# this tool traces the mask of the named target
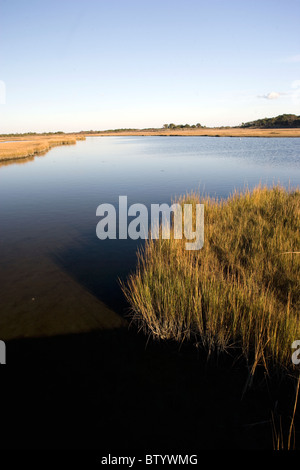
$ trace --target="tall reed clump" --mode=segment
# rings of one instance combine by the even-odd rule
[[[132,319],[147,332],[158,338],[181,341],[192,340],[207,350],[208,354],[221,352],[233,348],[241,352],[253,374],[257,365],[263,365],[267,370],[271,367],[277,369],[290,369],[294,367],[291,360],[293,340],[300,339],[300,254],[300,234],[300,189],[288,191],[278,186],[270,188],[259,186],[252,191],[236,192],[226,200],[218,200],[208,197],[202,198],[195,194],[187,195],[179,199],[179,203],[204,203],[205,223],[205,245],[200,251],[186,251],[185,240],[165,239],[148,240],[143,250],[138,253],[138,264],[135,273],[130,276],[122,288],[130,304]]]

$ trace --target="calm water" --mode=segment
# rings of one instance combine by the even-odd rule
[[[123,279],[135,267],[137,242],[112,240],[100,241],[96,236],[96,207],[103,202],[117,204],[119,195],[127,195],[129,204],[136,202],[147,204],[169,202],[177,195],[193,189],[214,196],[225,197],[235,189],[252,188],[260,182],[270,185],[278,182],[286,186],[300,186],[300,138],[241,138],[183,137],[92,137],[73,146],[56,147],[43,156],[0,166],[0,200],[1,254],[0,277],[1,294],[0,303],[0,339],[24,336],[35,336],[83,331],[121,326],[125,305],[117,278]]]

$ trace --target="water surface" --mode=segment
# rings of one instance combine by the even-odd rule
[[[287,187],[300,185],[300,138],[267,138],[167,137],[90,137],[85,141],[78,141],[76,146],[55,147],[43,156],[0,166],[0,201],[1,255],[0,278],[1,291],[0,304],[0,338],[5,339],[22,336],[40,336],[121,326],[125,305],[117,278],[125,279],[129,271],[134,269],[138,242],[130,240],[99,240],[96,236],[96,207],[105,202],[117,205],[119,195],[127,195],[129,205],[136,202],[145,204],[171,202],[176,196],[192,190],[218,197],[226,197],[235,189],[252,188],[259,183],[271,185],[278,182]]]

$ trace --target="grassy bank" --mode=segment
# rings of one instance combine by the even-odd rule
[[[0,140],[0,161],[4,161],[29,157],[45,153],[53,147],[55,146],[76,144],[76,140],[85,140],[85,137],[81,135],[62,135],[60,136],[22,136],[22,138],[15,138],[7,142],[8,138],[2,137]]]
[[[92,134],[89,136],[157,136],[200,136],[223,137],[296,137],[300,137],[300,129],[295,128],[285,129],[271,129],[249,128],[206,128],[194,129],[188,128],[190,129],[149,129],[117,131],[105,131]]]
[[[271,188],[259,187],[251,192],[236,193],[226,200],[217,200],[192,194],[179,199],[183,203],[203,203],[205,208],[205,245],[200,251],[185,251],[185,240],[149,240],[139,256],[136,272],[130,276],[123,289],[132,309],[132,318],[148,333],[157,338],[181,341],[188,340],[205,349],[208,354],[230,351],[234,354],[241,354],[247,363],[252,375],[259,364],[267,370],[290,370],[294,368],[291,358],[293,341],[300,339],[300,254],[300,237],[299,233],[300,219],[300,190],[288,191],[279,187]]]

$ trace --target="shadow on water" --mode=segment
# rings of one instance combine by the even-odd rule
[[[245,371],[228,366],[225,362],[208,366],[204,359],[188,346],[180,349],[172,344],[149,341],[147,348],[144,336],[126,328],[120,328],[115,330],[33,339],[13,340],[7,343],[7,365],[4,372],[2,386],[2,404],[9,403],[2,412],[1,421],[6,433],[2,437],[2,448],[43,448],[134,449],[173,450],[221,448],[271,448],[270,401],[265,390],[249,393],[241,401],[241,393],[245,380]],[[262,422],[252,426],[258,420]]]
[[[120,280],[125,281],[129,273],[134,271],[136,267],[137,257],[136,253],[138,248],[143,246],[142,242],[138,242],[133,240],[98,240],[94,234],[93,236],[81,236],[79,241],[73,243],[69,246],[60,250],[57,250],[49,255],[58,267],[97,298],[118,314],[123,315],[128,311],[128,305],[126,302],[120,286]]]
[[[283,392],[272,394],[265,385],[251,390],[241,399],[248,372],[244,366],[233,365],[230,355],[208,364],[205,355],[192,346],[150,340],[133,326],[84,333],[64,334],[49,337],[14,339],[7,342],[7,367],[1,368],[2,380],[2,402],[5,406],[1,413],[1,423],[5,431],[0,447],[14,449],[103,449],[109,451],[116,449],[152,450],[158,452],[207,449],[272,448],[271,412],[275,407],[275,402],[292,404],[293,393],[286,386]],[[127,307],[117,281],[118,276],[125,278],[136,265],[136,243],[126,241],[126,249],[110,241],[99,250],[97,240],[82,237],[81,242],[50,254],[55,263],[77,282],[109,307],[123,314]],[[123,250],[121,265],[119,249]]]
[[[192,345],[180,345],[169,342],[154,342],[132,325],[83,333],[54,335],[50,337],[15,339],[7,341],[7,366],[1,368],[2,382],[2,402],[1,423],[5,431],[0,447],[8,449],[103,449],[107,451],[133,449],[143,451],[152,449],[154,453],[170,450],[180,452],[189,449],[247,449],[272,448],[271,414],[276,402],[291,404],[293,395],[287,386],[283,392],[271,394],[265,385],[251,390],[241,399],[247,376],[247,368],[233,363],[229,355],[208,363],[205,356]],[[79,241],[50,254],[51,258],[61,270],[116,312],[123,315],[127,307],[117,279],[124,278],[135,268],[137,243],[131,240],[123,243],[108,240],[99,248],[99,240],[82,233]]]

